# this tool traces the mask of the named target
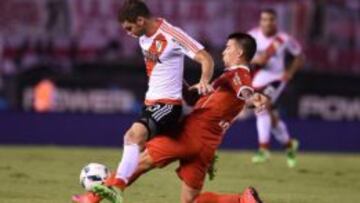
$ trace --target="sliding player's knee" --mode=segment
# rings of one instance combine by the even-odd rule
[[[147,152],[146,150],[145,152],[141,154],[140,160],[138,166],[138,168],[144,171],[150,170],[151,169],[155,167],[154,163],[151,157]]]
[[[196,198],[197,197],[190,194],[186,194],[188,195],[183,195],[181,199],[181,203],[197,203]]]

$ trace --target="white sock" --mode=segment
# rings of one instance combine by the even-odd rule
[[[284,145],[288,144],[290,140],[290,136],[287,128],[285,123],[281,120],[279,120],[278,125],[275,127],[271,129],[271,131],[274,135],[277,141],[282,144]]]
[[[137,167],[139,161],[140,153],[140,147],[136,144],[130,144],[128,145],[124,145],[123,153],[121,162],[119,163],[116,174],[116,178],[122,179],[126,184],[129,180],[129,179],[134,173]]]
[[[261,111],[263,112],[256,113],[257,122],[256,123],[258,135],[258,139],[260,144],[267,144],[269,143],[271,134],[270,135],[271,127],[271,117],[268,111]]]

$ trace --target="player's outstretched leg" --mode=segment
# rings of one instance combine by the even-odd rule
[[[286,151],[287,159],[287,163],[288,167],[292,168],[296,166],[297,162],[296,158],[296,154],[299,146],[299,142],[296,140],[291,138],[288,131],[286,124],[282,120],[278,119],[277,125],[274,126],[271,131],[274,135],[277,141],[283,145],[285,147]]]
[[[198,203],[262,203],[262,201],[259,196],[257,191],[252,187],[248,187],[250,188],[245,189],[243,193],[239,194],[219,194],[207,192],[201,194],[197,197],[195,202]]]
[[[155,166],[147,150],[145,150],[145,151],[141,153],[139,162],[136,170],[133,174],[128,180],[128,182],[126,182],[122,179],[117,177],[117,173],[113,173],[105,180],[104,184],[94,186],[93,191],[94,193],[104,199],[106,199],[113,203],[122,203],[124,202],[123,198],[123,194],[122,192],[131,184],[135,181],[142,175],[147,172],[155,168]]]
[[[144,146],[146,139],[148,135],[148,131],[147,129],[143,124],[139,123],[134,123],[131,127],[126,133],[124,137],[124,147],[123,151],[122,158],[118,166],[116,173],[117,178],[124,180],[126,184],[127,183],[129,178],[131,177],[136,170],[140,157],[141,150]]]
[[[259,145],[259,149],[257,153],[252,157],[252,162],[255,163],[262,163],[266,161],[270,158],[270,153],[268,149],[269,144],[270,140],[271,122],[271,116],[269,112],[270,111],[263,111],[256,114],[256,123],[258,135]]]

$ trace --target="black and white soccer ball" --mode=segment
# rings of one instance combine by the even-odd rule
[[[98,184],[103,184],[106,178],[110,177],[110,173],[108,169],[105,165],[97,163],[89,163],[81,170],[80,177],[80,183],[85,190],[87,191],[91,191],[94,186]]]

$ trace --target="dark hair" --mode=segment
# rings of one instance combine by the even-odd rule
[[[275,9],[271,8],[266,8],[262,9],[260,13],[263,14],[261,13],[265,13],[273,15],[275,17],[277,17],[277,13]]]
[[[122,22],[128,21],[133,23],[136,22],[137,18],[141,16],[142,17],[148,18],[151,17],[151,13],[148,7],[143,0],[126,0],[119,11],[118,15],[118,19],[121,23]]]
[[[255,39],[251,36],[248,34],[237,32],[235,33],[233,33],[228,36],[228,40],[233,39],[241,46],[244,51],[245,58],[247,61],[251,61],[251,60],[254,56],[257,49],[257,45]]]

